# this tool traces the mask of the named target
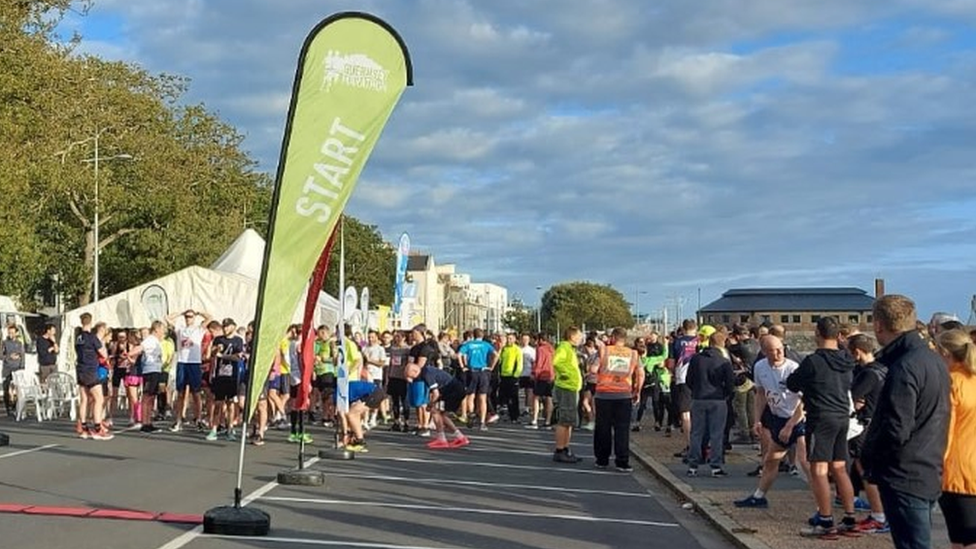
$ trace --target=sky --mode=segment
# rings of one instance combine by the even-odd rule
[[[480,281],[505,285],[512,296],[535,304],[542,288],[576,279],[612,284],[645,314],[682,301],[685,314],[736,287],[855,286],[873,292],[873,279],[885,278],[888,291],[915,298],[922,317],[941,309],[968,319],[976,282],[976,1],[966,0],[892,0],[888,2],[679,0],[384,0],[96,0],[88,15],[70,14],[61,31],[81,33],[83,51],[191,79],[187,102],[203,102],[246,136],[244,146],[270,174],[275,172],[298,52],[307,32],[322,18],[345,9],[372,12],[396,28],[410,48],[415,84],[406,90],[361,177],[346,211],[378,227],[390,242],[406,230],[414,246]]]

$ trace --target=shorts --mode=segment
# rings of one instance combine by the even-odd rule
[[[111,386],[117,390],[121,385],[128,372],[128,368],[114,368],[112,371],[111,382]]]
[[[429,403],[429,390],[427,384],[420,380],[408,383],[408,405],[412,408],[417,408],[425,406]]]
[[[536,380],[534,383],[533,392],[536,397],[552,398],[553,394],[554,382],[550,381]]]
[[[468,373],[470,375],[467,386],[467,391],[469,394],[486,395],[490,392],[491,378],[491,372],[484,370],[472,370]]]
[[[330,373],[317,376],[314,385],[320,392],[325,393],[336,388],[337,385],[336,376]]]
[[[144,373],[141,377],[142,385],[142,394],[145,396],[156,396],[159,391],[159,386],[161,382],[161,378],[162,374],[159,372],[154,372],[152,373]]]
[[[202,367],[200,363],[177,363],[176,383],[177,391],[181,394],[189,385],[191,392],[195,393],[200,392],[202,387]]]
[[[130,374],[125,376],[124,383],[126,387],[138,387],[142,385],[143,381],[142,376],[138,375]]]
[[[790,418],[782,418],[772,413],[767,406],[763,412],[760,420],[762,427],[770,431],[773,442],[781,448],[788,449],[794,445],[799,438],[804,435],[805,429],[805,423],[802,421],[795,426],[788,440],[784,441],[779,438],[780,433],[787,423]]]
[[[524,389],[530,390],[534,390],[534,382],[531,377],[527,376],[519,377],[519,388]]]
[[[846,417],[839,417],[835,418],[827,417],[814,420],[808,419],[805,434],[807,446],[807,455],[809,463],[832,462],[846,462],[849,456],[847,440],[848,424],[850,419]]]
[[[554,416],[554,421],[557,425],[566,426],[573,426],[577,425],[579,418],[578,412],[579,400],[579,396],[578,392],[555,387],[553,392],[555,409]]]
[[[950,543],[966,546],[976,543],[976,496],[949,492],[944,492],[939,499],[939,504],[945,519]]]
[[[289,397],[293,399],[297,399],[298,397],[299,391],[301,384],[299,383],[300,384],[290,385],[288,391]]]
[[[387,393],[390,397],[406,398],[408,384],[406,379],[396,378],[388,378]]]
[[[237,383],[234,377],[230,376],[214,378],[211,384],[211,387],[215,401],[219,402],[230,401],[234,400],[237,395]]]
[[[102,382],[98,377],[97,369],[91,369],[79,368],[76,372],[76,380],[78,385],[86,389],[90,389]]]
[[[674,387],[673,397],[678,413],[688,413],[691,411],[692,395],[690,387],[686,384],[679,384]]]
[[[848,451],[851,458],[858,459],[860,458],[863,451],[865,436],[866,438],[866,428],[865,431],[853,438],[848,440]]]
[[[159,372],[159,384],[163,385],[164,387],[168,386],[169,382],[169,372]]]
[[[290,374],[280,374],[270,379],[270,389],[275,390],[280,394],[284,395],[286,394],[290,394]]]
[[[466,396],[466,389],[463,383],[456,379],[439,389],[440,395],[438,403],[436,404],[439,410],[449,412],[457,412]]]

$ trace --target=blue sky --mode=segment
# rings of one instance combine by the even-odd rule
[[[693,306],[700,287],[704,305],[732,286],[856,286],[871,290],[874,277],[886,277],[888,290],[915,297],[923,316],[944,309],[968,319],[970,298],[976,291],[976,112],[971,99],[976,80],[976,3],[961,0],[858,3],[834,0],[785,4],[774,0],[647,3],[643,0],[352,1],[306,0],[97,0],[88,16],[71,15],[62,30],[83,35],[82,50],[192,79],[187,101],[202,102],[239,128],[263,170],[274,172],[297,53],[305,33],[323,16],[350,8],[374,12],[397,28],[412,51],[416,85],[404,94],[349,205],[349,213],[378,226],[389,240],[408,230],[416,247],[432,252],[439,263],[455,262],[477,280],[498,282],[529,302],[537,298],[535,287],[581,278],[611,283],[629,296],[641,290],[641,310],[660,309],[670,296],[685,296]]]

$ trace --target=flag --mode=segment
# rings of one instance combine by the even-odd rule
[[[405,279],[410,248],[410,240],[407,233],[403,233],[400,238],[397,249],[395,279],[394,292],[395,292],[393,308],[394,326],[396,321],[400,317],[403,298],[403,287]]]
[[[252,413],[273,362],[276,346],[291,320],[321,251],[335,227],[362,170],[401,94],[413,77],[407,48],[394,29],[375,16],[356,12],[344,12],[325,19],[316,26],[306,39],[299,58],[274,189],[267,242],[259,287],[248,401],[248,414]]]
[[[317,262],[312,275],[306,297],[305,309],[303,317],[300,360],[302,367],[302,382],[298,391],[295,406],[298,410],[307,410],[310,403],[309,396],[311,392],[311,379],[314,367],[315,355],[314,350],[317,337],[316,328],[313,323],[315,310],[318,305],[318,298],[328,270],[331,253],[336,237],[336,230],[333,231]]]

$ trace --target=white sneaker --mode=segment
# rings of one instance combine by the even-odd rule
[[[524,426],[526,429],[537,430],[539,429],[538,423],[536,422],[532,422]]]
[[[181,431],[183,426],[179,423],[177,423],[170,427],[169,431],[172,432],[176,433]]]

